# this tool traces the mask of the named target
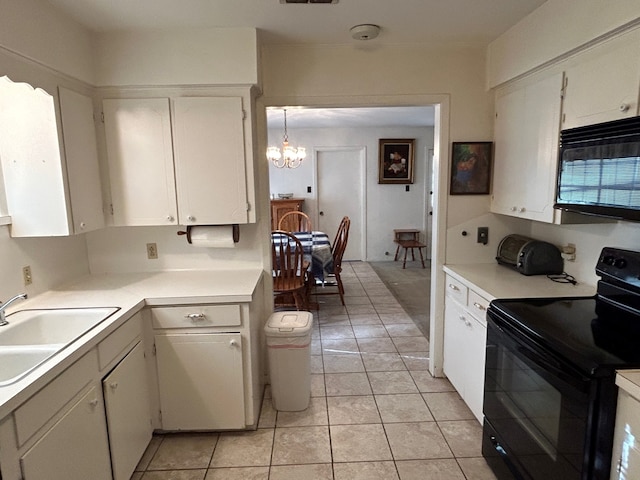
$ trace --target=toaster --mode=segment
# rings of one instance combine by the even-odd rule
[[[562,274],[564,269],[563,260],[560,250],[554,245],[550,243],[515,234],[511,234],[503,238],[499,244],[496,259],[498,263],[512,268],[524,275],[543,275]]]

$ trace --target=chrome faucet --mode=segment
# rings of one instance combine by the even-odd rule
[[[6,320],[5,315],[5,309],[15,301],[19,299],[23,299],[21,300],[27,299],[27,295],[26,293],[22,293],[15,296],[11,298],[7,301],[4,303],[0,304],[0,326],[4,326],[10,323]]]

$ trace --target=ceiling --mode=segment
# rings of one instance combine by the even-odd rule
[[[547,0],[338,0],[336,4],[284,4],[277,0],[46,0],[51,4],[89,29],[96,32],[141,29],[235,27],[248,27],[260,29],[260,42],[266,45],[289,44],[345,44],[362,45],[364,41],[352,38],[349,31],[352,26],[363,24],[375,24],[381,27],[379,37],[365,41],[370,47],[395,44],[459,44],[485,46]],[[288,125],[296,128],[353,127],[433,126],[433,107],[389,108],[292,109],[288,111]],[[269,127],[275,128],[282,124],[282,111],[267,111]]]
[[[367,42],[382,44],[433,43],[449,43],[486,45],[522,18],[545,2],[545,0],[340,0],[335,4],[283,4],[278,0],[47,0],[52,4],[91,30],[101,32],[130,29],[233,27],[251,27],[261,30],[261,41],[265,44],[346,44],[363,41],[352,39],[348,30],[355,25],[368,23],[380,25],[382,31],[378,37]]]

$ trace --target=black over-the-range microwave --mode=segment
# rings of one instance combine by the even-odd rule
[[[565,130],[561,131],[558,173],[555,208],[577,213],[636,221],[640,221],[640,116]]]

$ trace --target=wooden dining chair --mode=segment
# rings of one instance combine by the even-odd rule
[[[291,211],[282,216],[278,224],[278,230],[289,232],[312,232],[312,224],[308,215],[300,211]]]
[[[303,257],[303,249],[301,243],[295,236],[288,232],[278,230],[271,232],[272,254],[272,270],[274,299],[283,299],[292,295],[296,310],[308,310],[307,291],[307,274],[308,264]]]
[[[342,305],[345,305],[344,296],[344,288],[341,277],[341,273],[342,269],[341,265],[343,256],[347,245],[350,226],[350,220],[346,215],[341,221],[331,248],[333,260],[332,270],[329,272],[335,276],[336,281],[337,291],[324,291],[324,285],[321,293],[316,287],[316,295],[339,294]]]

